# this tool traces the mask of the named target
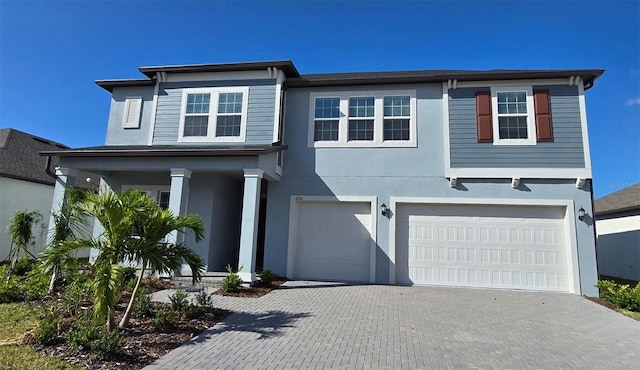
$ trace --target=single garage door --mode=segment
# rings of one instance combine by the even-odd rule
[[[297,203],[296,242],[293,261],[293,277],[301,279],[340,281],[368,282],[370,274],[371,226],[371,203],[359,202],[332,202],[305,201]]]
[[[568,250],[565,239],[564,207],[473,205],[406,205],[398,206],[396,253],[398,283],[538,290],[569,291]]]

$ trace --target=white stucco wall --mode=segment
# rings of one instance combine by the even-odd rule
[[[22,210],[37,211],[42,215],[42,220],[34,226],[33,233],[35,237],[29,250],[36,255],[46,246],[47,230],[53,195],[53,186],[12,179],[10,178],[0,177],[0,261],[7,259],[10,252],[11,244],[11,240],[8,234],[8,227],[15,212]]]
[[[640,281],[640,215],[635,215],[631,216],[615,218],[596,221],[596,229],[598,236],[597,246],[598,268],[601,275],[617,277],[631,280]]]

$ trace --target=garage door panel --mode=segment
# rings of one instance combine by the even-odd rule
[[[540,290],[568,290],[568,273],[564,226],[564,210],[560,207],[526,207],[459,205],[402,205],[398,207],[397,240],[398,281],[402,283],[533,289]]]
[[[371,227],[371,203],[359,202],[301,202],[297,204],[298,214],[296,233],[296,243],[294,251],[293,272],[295,278],[326,280],[361,281],[368,281],[370,273]]]

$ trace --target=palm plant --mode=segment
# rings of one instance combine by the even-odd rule
[[[152,258],[141,251],[146,251],[151,244],[146,238],[154,236],[168,229],[167,233],[181,227],[191,227],[183,221],[168,221],[166,217],[158,219],[165,222],[157,226],[146,219],[152,217],[159,208],[155,202],[139,191],[132,190],[119,194],[103,188],[100,193],[91,195],[80,205],[81,210],[94,218],[103,226],[103,232],[98,236],[91,239],[64,240],[55,248],[49,248],[42,255],[46,270],[51,269],[59,259],[78,249],[93,248],[99,252],[94,263],[94,279],[92,286],[94,297],[94,313],[97,318],[106,320],[107,331],[111,331],[114,326],[113,319],[116,305],[120,298],[124,268],[120,265],[128,261],[141,262]],[[193,266],[200,275],[205,266],[202,260],[190,250],[183,246],[167,243],[164,248],[157,247],[148,253],[156,254],[153,258],[160,263],[155,270],[164,271],[177,269],[183,260]],[[186,216],[188,220],[200,219],[200,224],[193,226],[198,241],[202,236],[202,220],[195,216]],[[132,294],[131,301],[136,297]],[[132,305],[130,301],[128,312]],[[140,278],[136,287],[136,294]],[[147,262],[150,267],[152,262]],[[179,220],[183,218],[173,217]],[[162,240],[163,234],[158,240]]]
[[[67,188],[65,191],[65,196],[60,208],[60,211],[52,214],[54,224],[54,228],[48,244],[50,248],[58,248],[63,241],[76,239],[76,232],[83,231],[88,227],[86,213],[81,209],[80,204],[88,197],[88,191],[83,189]],[[49,287],[49,291],[52,292],[61,272],[61,258],[54,264]]]
[[[188,229],[194,232],[196,242],[200,241],[204,234],[204,224],[202,219],[197,215],[177,216],[173,215],[169,210],[162,209],[153,199],[144,196],[139,200],[141,212],[136,212],[133,217],[134,232],[140,239],[130,251],[132,260],[138,263],[140,271],[126,310],[118,327],[123,328],[127,327],[138,291],[145,272],[155,274],[170,273],[181,268],[183,262],[190,266],[194,282],[201,279],[205,266],[204,262],[197,254],[182,243],[176,244],[164,241],[167,234],[175,231],[184,232]],[[134,192],[129,196],[136,197]]]
[[[28,246],[33,236],[32,226],[41,219],[40,213],[36,211],[21,210],[15,213],[9,226],[9,235],[12,241],[11,252],[11,262],[7,277],[7,281],[11,279],[21,251],[25,251],[25,256],[28,252]]]

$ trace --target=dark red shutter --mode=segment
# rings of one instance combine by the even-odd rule
[[[476,105],[477,127],[477,134],[478,142],[493,142],[493,128],[491,110],[491,97],[490,92],[476,92]]]
[[[553,142],[553,135],[551,115],[551,111],[549,93],[548,91],[535,91],[534,95],[535,117],[537,141],[540,142]]]

